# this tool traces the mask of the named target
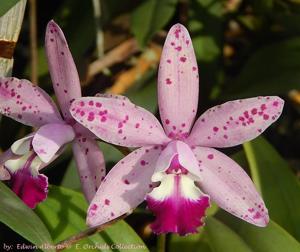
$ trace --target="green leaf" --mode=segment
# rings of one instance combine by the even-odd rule
[[[199,252],[210,252],[212,251],[209,246],[207,242],[203,240],[203,233],[202,229],[199,233],[186,236],[180,236],[173,234],[171,235],[170,240],[170,245],[169,243],[170,248],[169,251],[176,252],[188,251]]]
[[[244,144],[245,152],[249,163],[252,176],[255,184],[262,194],[264,200],[269,210],[270,217],[299,240],[300,240],[300,231],[299,227],[300,223],[300,184],[295,175],[294,175],[285,161],[269,143],[264,138],[260,137],[252,141]]]
[[[239,98],[260,95],[271,95],[281,93],[283,94],[292,89],[300,89],[300,37],[295,37],[293,38],[271,44],[260,49],[252,55],[243,68],[241,72],[235,80],[224,93],[225,97]]]
[[[191,35],[196,57],[200,68],[201,85],[200,86],[202,95],[201,100],[203,104],[206,104],[210,98],[217,96],[219,89],[219,85],[222,74],[220,63],[223,44],[224,16],[224,4],[222,1],[208,0],[191,0],[189,5],[190,5],[188,13],[188,29]]]
[[[0,181],[0,221],[5,224],[13,230],[29,241],[38,246],[47,245],[45,244],[51,245],[52,241],[51,237],[47,229],[44,224],[36,214],[29,208],[4,184]],[[52,249],[41,249],[44,251],[55,251]]]
[[[241,237],[227,226],[218,220],[213,217],[207,217],[205,221],[206,223],[205,230],[204,228],[204,233],[208,240],[208,243],[210,247],[213,252],[224,252],[233,251],[234,247],[234,251],[243,252],[250,252],[252,251],[249,247],[244,241]]]
[[[55,242],[59,242],[88,228],[85,223],[87,204],[82,194],[66,188],[54,186],[51,186],[47,200],[38,206],[37,212],[46,224]],[[88,251],[100,251],[101,246],[108,246],[104,251],[117,251],[111,247],[111,245],[121,244],[125,246],[133,244],[135,246],[139,246],[145,248],[143,251],[148,251],[144,243],[126,222],[122,221],[119,221],[98,234],[95,234],[87,238],[76,243],[69,251],[74,251],[74,249]],[[141,249],[131,249],[131,251],[141,251]],[[118,251],[129,251],[125,249],[120,249]],[[94,247],[98,244],[98,248]]]
[[[300,245],[298,241],[293,237],[285,230],[276,223],[274,221],[270,220],[269,224],[265,227],[258,227],[248,223],[238,218],[237,218],[222,210],[218,214],[217,218],[234,230],[246,243],[250,248],[254,252],[280,252],[285,251],[292,252],[296,252],[300,251]]]
[[[165,26],[174,14],[178,0],[163,0],[159,1],[155,0],[146,0],[140,5],[136,8],[132,14],[132,18],[131,22],[132,26],[132,31],[141,46],[145,46],[151,37],[159,30]]]
[[[1,0],[0,9],[0,17],[2,16],[10,9],[21,0]]]
[[[243,238],[253,251],[258,252],[280,252],[285,251],[292,252],[296,252],[300,251],[300,244],[292,236],[276,223],[271,220],[267,227],[263,228],[257,227],[253,225],[249,224],[245,222],[241,222],[241,226],[237,229],[237,233]]]

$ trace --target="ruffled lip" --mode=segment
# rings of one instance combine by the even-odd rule
[[[209,197],[201,192],[199,188],[196,187],[193,180],[187,176],[182,174],[173,174],[169,175],[166,175],[159,186],[153,189],[153,190],[146,198],[149,209],[153,212],[156,217],[155,221],[151,225],[153,232],[157,234],[166,233],[177,233],[181,236],[197,232],[197,228],[204,225],[203,216],[204,218],[206,209],[210,206]]]

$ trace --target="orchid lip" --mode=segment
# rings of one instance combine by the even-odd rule
[[[205,210],[210,206],[209,200],[209,196],[204,194],[195,184],[193,179],[188,175],[182,173],[178,174],[171,173],[166,175],[166,173],[161,176],[161,183],[156,187],[147,195],[146,199],[149,209],[153,212],[156,217],[156,219],[151,225],[152,230],[157,234],[170,232],[179,234],[180,235],[184,235],[197,232],[197,228],[204,225]]]

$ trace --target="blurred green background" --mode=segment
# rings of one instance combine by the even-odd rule
[[[177,22],[184,24],[190,32],[196,54],[200,73],[200,97],[198,115],[210,107],[228,100],[263,95],[279,95],[286,101],[282,117],[264,133],[262,137],[238,147],[222,150],[241,164],[252,177],[256,186],[264,198],[272,220],[269,226],[265,229],[254,227],[235,218],[214,206],[208,214],[207,225],[196,235],[182,237],[167,235],[167,251],[204,251],[221,252],[242,251],[267,252],[300,252],[300,157],[299,153],[300,133],[300,0],[294,0],[135,0],[104,0],[100,1],[58,0],[46,1],[36,0],[37,50],[37,70],[36,77],[30,65],[30,10],[34,1],[28,1],[20,36],[15,50],[13,76],[28,79],[38,78],[38,85],[53,95],[52,86],[45,57],[44,44],[45,27],[48,21],[53,19],[62,27],[79,71],[84,95],[94,95],[100,92],[107,92],[127,95],[134,103],[153,111],[158,117],[156,89],[157,68],[163,43],[168,29]],[[44,240],[58,242],[85,229],[85,211],[87,206],[80,192],[80,185],[70,150],[44,170],[52,185],[48,199],[33,211],[25,209],[16,197],[2,184],[0,190],[0,201],[3,206],[0,212],[0,220],[5,223],[0,225],[0,241],[7,244],[26,243],[41,244]],[[125,243],[144,244],[151,251],[157,251],[157,237],[150,232],[149,225],[154,217],[142,206],[126,219],[128,226],[124,221],[114,225],[104,232],[83,240],[80,244],[115,243]],[[0,147],[3,152],[16,140],[32,130],[8,118],[2,117],[0,124]],[[123,155],[113,147],[101,142],[108,169],[112,167]],[[3,0],[0,4],[0,14],[4,14],[7,8]],[[94,13],[99,11],[96,2],[101,6],[100,16],[96,17]],[[13,201],[15,205],[6,205],[5,199]],[[79,251],[74,246],[68,251]],[[135,249],[132,251],[147,251],[147,249]],[[85,251],[100,251],[99,248]],[[42,239],[35,236],[39,232]],[[16,214],[10,215],[13,208]],[[24,215],[28,218],[25,222]],[[33,225],[30,220],[35,220]]]

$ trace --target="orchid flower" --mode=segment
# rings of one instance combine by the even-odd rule
[[[155,234],[173,232],[182,235],[197,232],[197,228],[204,224],[205,211],[213,201],[230,213],[257,226],[266,226],[269,220],[267,208],[248,175],[236,162],[214,148],[229,147],[239,145],[256,137],[278,118],[282,111],[284,102],[277,96],[260,97],[231,101],[209,109],[193,124],[197,112],[199,80],[196,61],[191,39],[185,27],[177,23],[171,28],[165,42],[160,62],[158,78],[158,104],[163,128],[154,115],[144,109],[133,104],[125,97],[108,98],[104,97],[88,97],[76,99],[71,105],[70,110],[74,118],[100,138],[110,143],[128,147],[139,147],[116,164],[108,174],[100,186],[88,209],[87,224],[91,226],[100,225],[131,211],[145,199],[150,210],[157,216],[151,226]]]
[[[2,180],[11,179],[12,189],[29,207],[34,208],[36,204],[47,198],[48,180],[45,175],[39,174],[39,170],[43,168],[59,155],[63,151],[65,144],[72,142],[73,151],[82,184],[83,190],[88,201],[92,199],[101,181],[105,174],[105,165],[102,153],[99,149],[93,134],[77,123],[72,117],[69,111],[69,107],[75,98],[81,97],[81,92],[80,83],[77,70],[63,33],[59,26],[54,21],[50,21],[47,27],[45,40],[47,57],[51,76],[55,93],[63,116],[61,116],[56,106],[47,93],[27,80],[14,78],[0,78],[0,110],[1,114],[8,116],[21,123],[38,128],[35,132],[15,142],[10,149],[0,156],[0,171]]]

